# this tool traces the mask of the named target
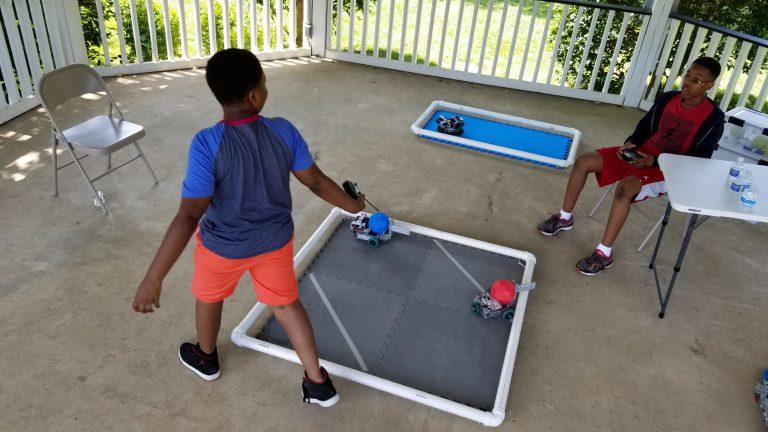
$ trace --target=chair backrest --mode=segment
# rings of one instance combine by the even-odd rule
[[[90,93],[106,92],[111,103],[111,96],[103,81],[97,71],[87,65],[79,64],[73,64],[50,72],[45,74],[41,79],[38,86],[38,93],[44,106],[49,112],[68,100]]]

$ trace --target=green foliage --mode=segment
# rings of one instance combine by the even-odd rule
[[[576,35],[570,63],[567,71],[563,71],[569,84],[574,86],[587,42],[592,18],[594,14],[599,13],[596,24],[586,62],[582,72],[581,87],[590,82],[597,58],[600,42],[608,21],[608,11],[595,8],[584,11]],[[637,42],[642,23],[641,16],[635,16],[628,23],[608,91],[615,94],[620,92],[629,67]],[[624,13],[617,12],[614,17],[606,44],[605,51],[597,71],[595,87],[598,91],[602,89],[607,78],[607,74],[616,45]],[[568,12],[568,16],[561,35],[561,40],[557,55],[558,64],[565,68],[565,62],[574,27],[578,9],[577,7],[571,7]],[[559,23],[562,16],[562,9],[558,8],[553,16],[548,43],[554,46],[558,33]],[[632,1],[627,1],[630,5],[634,5]],[[622,2],[613,1],[614,4]]]
[[[687,16],[723,26],[727,28],[768,40],[768,0],[710,0],[706,1],[694,0],[681,0],[677,12]]]

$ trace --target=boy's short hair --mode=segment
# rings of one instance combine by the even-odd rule
[[[717,79],[721,71],[721,67],[718,61],[711,57],[707,57],[703,56],[704,57],[700,57],[693,61],[693,63],[701,66],[707,69],[712,73],[713,79]]]
[[[263,76],[263,71],[258,59],[252,52],[243,49],[231,48],[217,52],[208,60],[206,68],[206,80],[209,87],[220,104],[225,105],[230,105],[238,103],[244,100],[248,93],[259,85]]]

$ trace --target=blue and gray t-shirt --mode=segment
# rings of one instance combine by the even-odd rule
[[[314,163],[306,143],[298,131],[288,120],[281,118],[266,118],[257,116],[219,123],[196,134],[190,146],[187,170],[182,189],[182,198],[211,198],[211,202],[200,224],[200,234],[204,246],[222,257],[233,259],[245,258],[276,250],[285,245],[293,237],[292,205],[289,183],[291,171],[309,169]]]

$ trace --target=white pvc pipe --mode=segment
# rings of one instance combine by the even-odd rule
[[[368,386],[438,409],[473,420],[488,426],[498,427],[504,420],[513,369],[529,292],[521,291],[519,296],[507,344],[505,357],[500,375],[494,406],[490,412],[477,409],[462,404],[334,363],[322,360],[320,362],[332,375]],[[452,234],[417,225],[395,220],[394,224],[415,233],[480,249],[520,259],[525,261],[525,268],[521,283],[531,282],[536,260],[531,253]],[[269,310],[266,304],[257,303],[240,323],[231,333],[231,339],[236,345],[248,348],[299,364],[300,360],[294,351],[271,343],[248,336],[246,333],[258,318]],[[294,267],[298,276],[303,273],[345,217],[354,216],[335,207],[296,255],[294,261]]]

